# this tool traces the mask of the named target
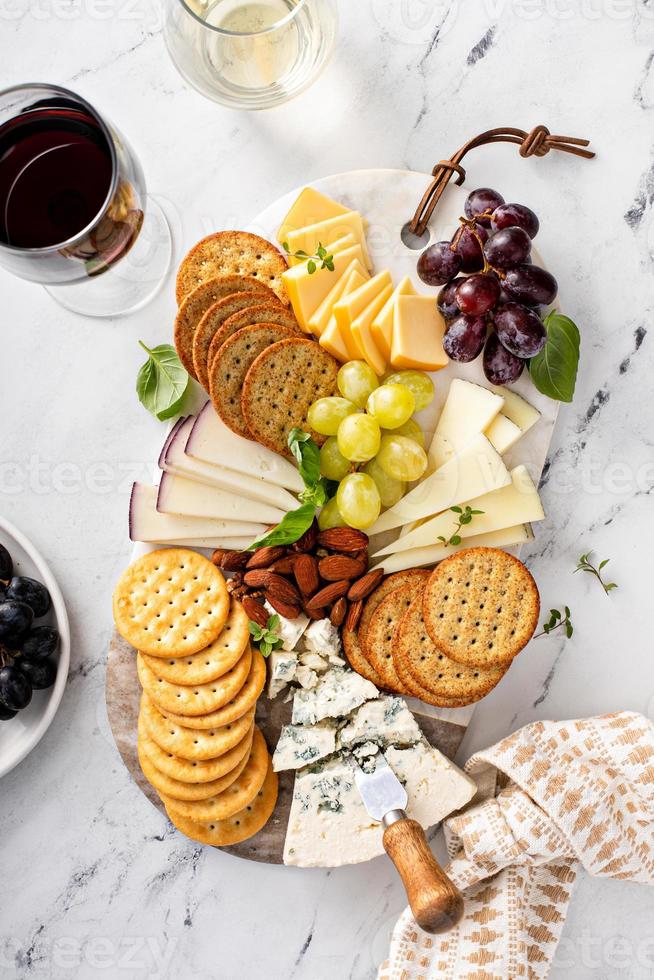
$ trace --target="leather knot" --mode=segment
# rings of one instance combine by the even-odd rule
[[[520,146],[519,152],[522,157],[527,158],[533,155],[542,157],[548,153],[550,148],[548,141],[550,134],[549,128],[540,125],[533,128],[527,135],[522,142]]]
[[[446,161],[441,161],[432,169],[432,174],[435,178],[439,171],[444,169],[448,171],[452,174],[456,173],[458,178],[454,181],[457,185],[461,185],[465,181],[466,175],[466,171],[461,165],[450,160],[444,160]]]

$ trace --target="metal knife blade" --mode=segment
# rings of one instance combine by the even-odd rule
[[[353,756],[355,781],[359,790],[365,806],[370,816],[381,823],[384,817],[392,811],[404,811],[408,803],[408,797],[405,789],[393,771],[382,753],[378,753],[375,757],[376,765],[375,771],[371,773],[363,772],[357,761]]]

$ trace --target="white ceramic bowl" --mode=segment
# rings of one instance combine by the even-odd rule
[[[56,627],[60,634],[60,642],[57,654],[58,666],[55,684],[49,690],[35,691],[29,706],[9,721],[0,721],[0,777],[4,776],[19,764],[39,742],[49,727],[58,709],[65,688],[70,662],[70,631],[68,618],[62,594],[46,562],[29,540],[13,525],[0,516],[0,542],[10,551],[14,564],[14,574],[29,576],[42,582],[49,590],[52,600],[52,607],[48,615],[37,621],[37,625],[51,625]]]

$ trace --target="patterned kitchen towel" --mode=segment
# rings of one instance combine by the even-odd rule
[[[579,863],[592,875],[654,884],[654,724],[639,714],[623,712],[577,721],[532,723],[469,760],[465,771],[488,786],[489,766],[497,770],[498,793],[480,803],[478,796],[466,811],[446,821],[450,876],[465,895],[465,914],[457,928],[441,936],[430,936],[417,926],[408,908],[394,928],[388,961],[380,968],[378,980],[504,980],[523,977],[538,980],[547,976],[562,930]]]

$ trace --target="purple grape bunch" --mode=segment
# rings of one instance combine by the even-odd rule
[[[11,554],[4,546],[0,544],[0,722],[12,720],[19,711],[27,707],[31,700],[33,691],[47,689],[54,684],[57,673],[57,665],[53,658],[59,642],[59,633],[55,628],[47,625],[34,625],[34,621],[46,615],[51,607],[51,597],[46,587],[39,581],[23,576],[15,576]]]
[[[557,280],[546,270],[531,263],[531,243],[539,229],[539,219],[529,207],[516,203],[506,203],[501,194],[490,188],[481,188],[471,192],[465,203],[465,218],[450,242],[442,241],[429,246],[421,255],[418,264],[418,275],[428,285],[441,287],[436,303],[447,324],[444,342],[445,353],[454,361],[469,363],[483,353],[483,368],[486,377],[491,384],[503,385],[518,381],[527,360],[542,351],[548,337],[540,311],[553,302],[558,292]]]

